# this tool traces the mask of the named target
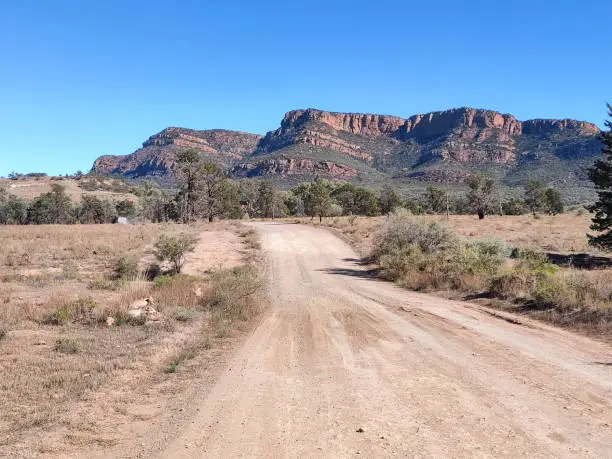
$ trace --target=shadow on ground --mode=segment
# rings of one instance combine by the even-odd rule
[[[365,278],[370,279],[374,279],[378,278],[378,268],[365,269],[361,267],[371,266],[371,265],[362,259],[354,258],[346,258],[342,261],[347,262],[354,264],[358,268],[328,268],[319,270],[319,271],[334,275],[340,275],[352,277]]]

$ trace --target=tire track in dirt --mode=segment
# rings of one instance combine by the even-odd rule
[[[593,362],[612,362],[611,347],[565,331],[530,323],[528,328],[491,315],[480,306],[407,291],[372,278],[354,260],[357,256],[346,244],[326,230],[300,225],[256,223],[268,258],[267,267],[272,307],[210,391],[193,401],[200,410],[184,432],[160,450],[158,457],[347,457],[359,454],[368,457],[392,456],[447,457],[612,457],[612,366]]]

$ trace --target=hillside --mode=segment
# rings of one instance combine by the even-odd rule
[[[118,173],[130,178],[156,177],[162,181],[170,179],[171,167],[177,151],[188,148],[199,150],[205,158],[216,162],[236,178],[265,178],[283,186],[319,175],[358,182],[375,187],[391,180],[400,187],[423,187],[432,182],[460,185],[469,174],[480,171],[493,174],[506,186],[517,187],[533,177],[554,184],[564,190],[572,202],[592,197],[592,188],[585,171],[599,154],[598,127],[591,123],[568,119],[519,121],[512,115],[470,108],[460,108],[402,118],[384,115],[328,112],[314,109],[289,111],[284,117],[279,128],[263,136],[227,131],[197,131],[171,127],[148,139],[141,149],[128,156],[107,156],[97,159],[92,170],[102,174]]]
[[[188,149],[196,150],[207,160],[214,162],[227,169],[231,165],[255,150],[261,136],[253,134],[224,130],[214,130],[200,131],[174,127],[170,127],[152,136],[144,142],[142,148],[129,155],[121,156],[102,156],[95,161],[92,171],[102,174],[119,174],[132,179],[151,177],[163,182],[169,179],[171,175],[171,168],[178,152]]]
[[[138,198],[133,192],[133,187],[124,181],[119,179],[102,177],[84,177],[80,178],[72,177],[28,177],[24,176],[16,180],[6,179],[0,178],[0,188],[4,188],[8,193],[24,200],[29,201],[41,195],[41,194],[50,192],[53,184],[60,184],[65,188],[66,194],[70,197],[73,202],[78,202],[83,195],[93,195],[103,200],[120,201],[125,199],[134,201]]]

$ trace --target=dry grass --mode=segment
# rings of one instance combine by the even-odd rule
[[[612,341],[612,269],[589,271],[563,268],[547,273],[540,273],[537,268],[525,269],[517,268],[517,264],[509,259],[505,264],[505,271],[496,277],[493,273],[466,273],[463,266],[456,269],[448,265],[458,262],[455,254],[447,260],[430,256],[419,257],[413,253],[391,253],[382,258],[381,273],[390,277],[404,287],[421,290],[436,291],[446,296],[467,296],[472,298],[476,295],[502,297],[505,301],[487,300],[487,304],[525,314],[600,337]],[[538,252],[549,252],[566,254],[583,252],[610,256],[588,246],[586,235],[589,231],[590,215],[563,214],[555,216],[541,216],[535,219],[531,216],[490,216],[481,221],[475,216],[451,215],[448,219],[444,216],[428,215],[418,217],[424,224],[437,222],[467,242],[492,238],[503,241],[511,248],[527,249]],[[357,249],[362,256],[370,255],[387,221],[387,217],[336,217],[324,219],[323,225],[329,227]],[[299,219],[304,223],[319,224],[308,219]]]
[[[29,201],[44,193],[50,192],[53,184],[59,184],[65,187],[67,193],[73,202],[78,202],[83,195],[93,195],[101,199],[115,200],[120,201],[126,199],[133,201],[137,199],[135,195],[130,193],[107,191],[103,190],[89,191],[85,190],[79,186],[80,182],[74,179],[64,178],[60,180],[53,180],[49,177],[43,177],[39,178],[23,178],[18,180],[0,179],[0,187],[6,188],[9,193],[27,201]],[[108,179],[109,185],[112,179]]]
[[[589,227],[591,220],[591,215],[562,214],[554,216],[543,215],[536,219],[529,215],[519,216],[488,216],[483,220],[478,220],[477,216],[465,215],[451,215],[448,219],[444,216],[438,215],[424,215],[419,217],[427,221],[437,221],[447,227],[460,236],[470,238],[479,238],[492,237],[503,240],[511,247],[529,247],[548,252],[569,253],[586,252],[596,254],[600,252],[587,245],[586,234],[590,232]],[[323,220],[323,225],[336,229],[363,253],[368,253],[372,245],[372,236],[380,229],[387,217],[331,217]],[[318,224],[307,218],[300,218],[300,222]]]
[[[108,426],[130,421],[130,406],[148,403],[140,388],[148,387],[147,391],[159,404],[174,396],[206,365],[207,353],[248,327],[262,303],[254,294],[244,298],[251,308],[245,313],[243,299],[230,300],[228,313],[220,315],[210,304],[210,298],[224,274],[212,274],[202,277],[182,275],[149,280],[141,274],[134,280],[113,280],[117,259],[127,254],[138,259],[141,272],[152,258],[152,244],[158,234],[198,233],[205,231],[245,231],[241,227],[224,224],[218,225],[191,226],[179,225],[96,225],[0,227],[0,266],[4,275],[0,280],[0,399],[0,449],[10,455],[30,456],[45,451],[68,455],[78,446],[87,450],[110,441]],[[150,296],[159,315],[154,321],[131,318],[128,314],[130,303]],[[83,417],[87,417],[89,437],[76,445],[71,439],[82,434]],[[242,247],[252,261],[255,257],[255,234]],[[175,378],[172,391],[164,387],[168,378]],[[114,318],[115,326],[106,326],[108,317]],[[121,410],[109,410],[109,406],[123,406]],[[217,247],[209,247],[212,254]],[[122,432],[114,431],[115,438]]]

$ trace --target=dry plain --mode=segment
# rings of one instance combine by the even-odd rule
[[[7,331],[0,343],[2,417],[0,421],[0,448],[7,457],[313,457],[392,456],[441,457],[610,457],[612,446],[612,350],[611,345],[526,318],[479,305],[406,290],[377,279],[359,261],[359,252],[327,229],[289,223],[263,222],[250,224],[253,230],[227,223],[187,227],[183,225],[10,227],[0,228],[2,270],[0,320]],[[265,293],[257,305],[268,305],[262,314],[234,321],[214,321],[210,306],[204,307],[200,295],[208,296],[215,283],[215,272],[246,263],[264,266]],[[184,277],[165,283],[140,278],[114,286],[110,280],[117,258],[131,252],[143,268],[152,262],[151,245],[157,234],[187,231],[200,235],[198,246],[186,265]],[[565,238],[553,233],[561,230],[547,222],[516,219],[506,230],[503,220],[489,219],[490,228],[517,244],[531,232],[542,247],[555,243],[560,251],[579,243],[586,219],[577,216]],[[159,323],[108,326],[101,321],[110,313],[150,294],[164,317]],[[43,318],[61,305],[90,297],[92,314],[60,325],[48,323]],[[374,219],[328,221],[342,238],[370,239],[381,223]],[[486,231],[466,219],[465,237],[480,237]]]

